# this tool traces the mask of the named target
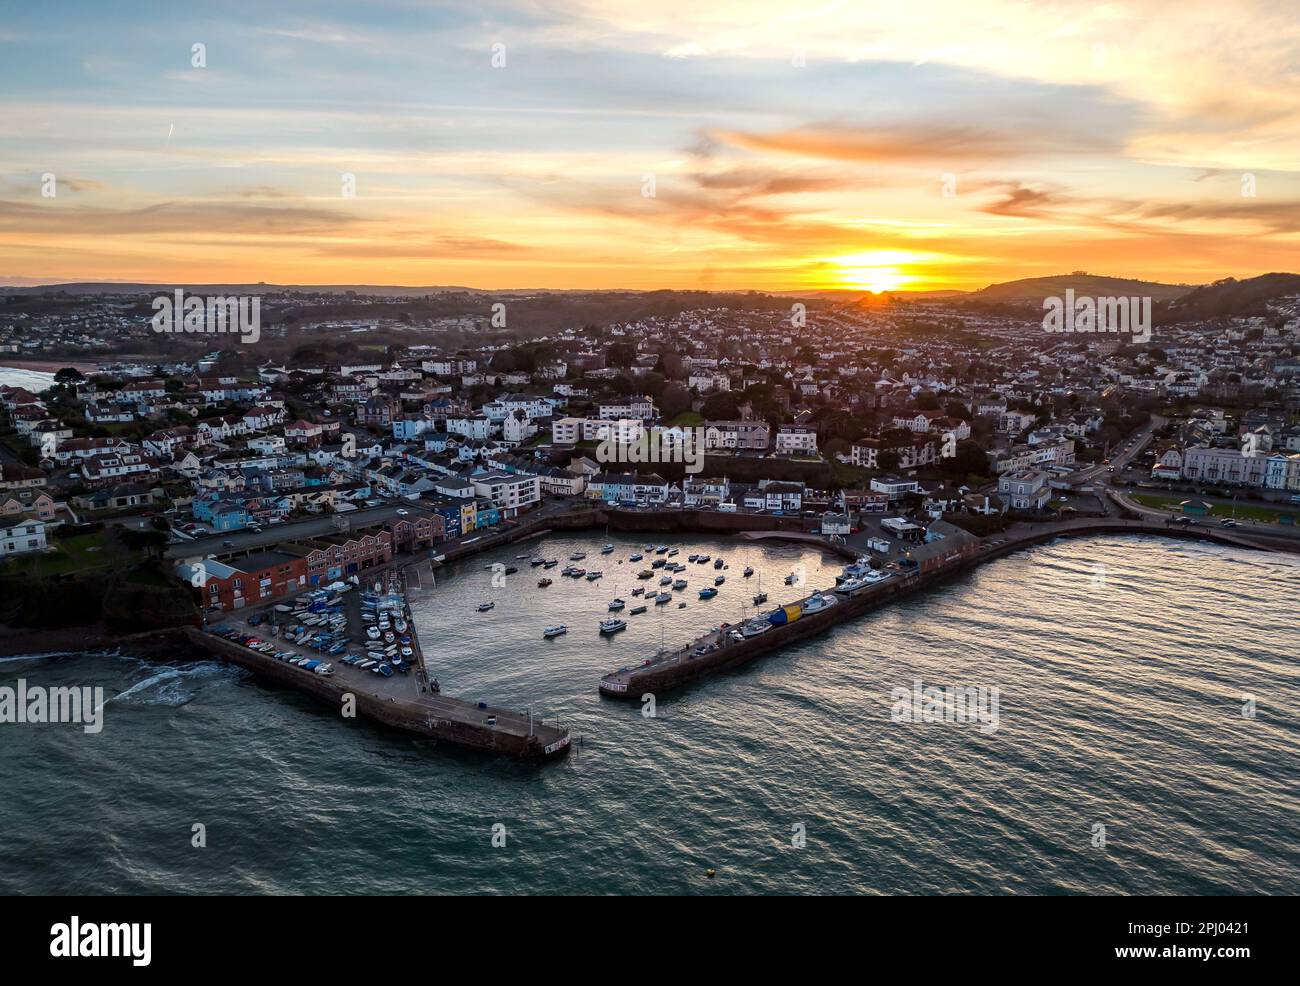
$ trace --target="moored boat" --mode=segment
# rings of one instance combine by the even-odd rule
[[[613,634],[626,628],[627,624],[625,620],[619,619],[608,619],[600,622],[599,627],[600,634]]]
[[[654,600],[656,605],[661,605],[670,602],[672,598],[671,594],[666,592],[661,592],[656,595]]]
[[[647,606],[643,605],[635,607],[628,611],[630,615],[636,615],[645,613],[647,610]]]
[[[494,602],[485,602],[479,604],[477,608],[479,612],[485,612],[494,608],[495,604]]]
[[[544,588],[549,586],[553,584],[553,580],[549,578],[542,578],[537,583],[539,588]]]
[[[620,598],[615,598],[608,604],[609,611],[615,611],[623,609],[625,605],[625,601]]]
[[[566,633],[568,629],[566,625],[560,624],[546,627],[543,634],[545,638],[553,638]]]
[[[699,591],[699,599],[707,599],[712,598],[718,595],[718,590],[713,587],[705,587]]]

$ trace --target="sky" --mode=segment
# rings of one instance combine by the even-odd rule
[[[454,4],[405,2],[0,3],[0,285],[82,280],[460,285],[479,288],[969,290],[999,281],[1079,270],[1184,284],[1300,268],[1300,26],[1294,0],[1145,0],[1101,4],[1047,0],[931,0],[779,3],[766,0],[509,0]]]

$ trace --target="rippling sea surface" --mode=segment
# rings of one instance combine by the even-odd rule
[[[85,736],[79,726],[0,725],[0,890],[9,893],[1089,893],[1194,894],[1295,892],[1300,883],[1300,635],[1296,629],[1300,558],[1149,538],[1114,537],[1054,543],[1012,556],[740,669],[659,698],[655,717],[596,694],[599,675],[743,613],[758,580],[740,577],[752,563],[775,604],[797,595],[782,579],[801,565],[809,585],[828,586],[840,563],[807,548],[679,539],[680,556],[703,550],[730,562],[720,596],[701,603],[695,593],[716,572],[690,564],[687,608],[653,607],[613,639],[595,630],[616,593],[629,601],[638,565],[623,561],[642,542],[611,536],[619,552],[602,557],[595,537],[549,537],[468,560],[414,591],[413,608],[429,664],[448,693],[560,718],[583,743],[564,761],[538,766],[464,753],[339,717],[326,707],[215,662],[165,664],[113,653],[0,658],[0,685],[103,685],[108,698],[103,733]],[[892,722],[891,690],[922,685],[999,688],[997,730],[972,724]],[[594,584],[559,577],[545,590],[519,552],[562,558],[581,548],[607,576]],[[498,589],[484,567],[496,560],[521,567]],[[560,621],[569,635],[544,642],[541,628]],[[206,848],[191,847],[193,825],[206,826]],[[505,825],[506,846],[492,847],[493,825]]]

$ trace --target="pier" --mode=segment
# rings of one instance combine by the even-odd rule
[[[1218,528],[1181,526],[1151,519],[1081,518],[1063,522],[1019,525],[1009,531],[979,539],[944,523],[945,538],[936,544],[916,547],[914,565],[891,561],[882,568],[891,574],[882,581],[850,594],[838,594],[832,586],[820,591],[839,600],[834,605],[739,641],[730,636],[740,625],[722,625],[680,647],[645,659],[641,664],[608,673],[598,682],[601,695],[638,700],[645,694],[658,694],[742,665],[762,655],[809,638],[933,584],[1010,553],[1060,538],[1113,534],[1143,534],[1205,541],[1260,550],[1296,552],[1300,544]],[[787,602],[769,600],[770,609],[807,603],[808,594]]]
[[[441,694],[432,689],[436,675],[430,672],[410,614],[405,574],[398,566],[385,571],[364,573],[369,581],[389,584],[384,594],[399,601],[400,613],[408,629],[414,656],[410,673],[384,676],[343,663],[268,631],[266,623],[248,624],[249,618],[268,618],[277,612],[270,603],[239,611],[205,629],[187,628],[186,635],[199,648],[272,681],[302,691],[344,713],[350,708],[355,715],[425,738],[475,750],[529,760],[542,760],[567,754],[570,746],[569,732],[557,725],[544,723],[526,711],[510,710]],[[227,626],[275,645],[277,651],[319,658],[332,664],[332,674],[322,675],[275,658],[215,632]],[[364,585],[342,594],[350,639],[365,640],[360,598]]]

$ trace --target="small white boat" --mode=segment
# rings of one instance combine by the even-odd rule
[[[617,611],[623,609],[625,605],[625,601],[620,598],[616,598],[610,602],[608,607],[610,611]]]
[[[586,556],[585,552],[579,551],[574,551],[569,557],[570,560],[575,561],[583,560]]]
[[[613,634],[626,628],[627,624],[625,620],[619,619],[608,619],[600,622],[599,629],[601,634]]]
[[[477,608],[479,612],[485,612],[493,609],[496,603],[492,602],[485,602],[479,604]]]
[[[527,554],[523,554],[521,555],[516,555],[514,560],[528,560],[531,556]]]
[[[630,555],[628,560],[634,562],[642,560],[644,556],[640,553],[634,553]]]
[[[560,624],[546,627],[543,634],[545,638],[553,638],[567,633],[568,629],[566,625]]]
[[[674,548],[669,549],[668,553],[668,557],[672,557],[677,555],[679,553],[678,549],[674,547]]]
[[[791,573],[786,576],[784,581],[786,585],[794,585],[797,577],[795,573]]]
[[[693,563],[697,561],[700,555],[697,554],[692,554],[688,556],[688,561]]]
[[[711,556],[707,554],[703,554],[696,557],[696,561],[701,564],[707,563],[711,560]]]
[[[601,554],[611,554],[614,550],[614,544],[604,544],[601,550]]]
[[[599,570],[595,570],[584,575],[588,581],[595,581],[603,576],[603,572]]]
[[[668,550],[667,545],[659,545],[654,548],[656,554],[665,554]]]
[[[725,576],[720,575],[715,578],[714,585],[716,586],[720,586],[725,583]]]

